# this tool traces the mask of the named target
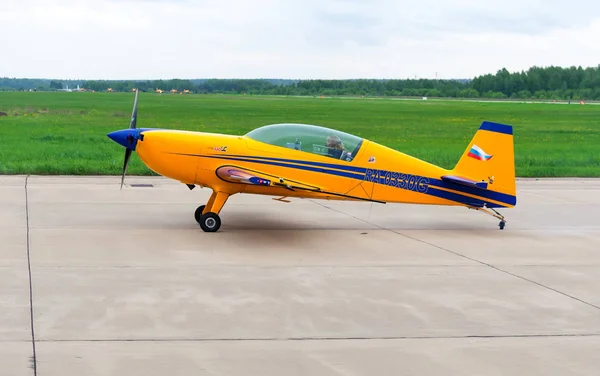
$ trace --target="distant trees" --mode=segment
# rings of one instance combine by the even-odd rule
[[[471,84],[472,88],[480,92],[502,92],[506,97],[524,99],[532,98],[539,99],[566,99],[570,98],[579,99],[589,99],[600,100],[600,64],[599,66],[586,68],[574,67],[565,68],[552,66],[544,68],[534,66],[525,71],[510,73],[505,69],[499,70],[495,75],[489,74],[474,78]]]
[[[368,96],[444,97],[451,98],[532,99],[553,100],[551,99],[600,100],[600,65],[596,67],[571,67],[565,68],[553,66],[545,67],[534,66],[525,71],[511,73],[505,67],[494,74],[487,74],[470,79],[454,80],[407,79],[394,80],[370,79],[336,80],[291,80],[269,79],[187,79],[126,81],[114,80],[45,80],[0,78],[0,89],[5,90],[25,90],[37,88],[39,90],[56,90],[68,86],[72,89],[78,85],[88,90],[105,91],[110,88],[114,91],[130,91],[135,88],[141,91],[154,91],[158,89],[167,92],[174,89],[179,92],[186,90],[195,93],[209,94],[214,93],[270,95],[333,96],[353,95]]]
[[[49,86],[52,89],[62,89],[63,87],[63,83],[57,80],[51,80]]]
[[[50,90],[50,80],[38,79],[18,79],[14,78],[0,77],[0,91],[4,91],[33,90],[43,90],[45,91]]]

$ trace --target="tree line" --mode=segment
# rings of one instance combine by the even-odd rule
[[[553,66],[545,67],[532,67],[526,71],[510,72],[504,68],[493,74],[488,74],[469,79],[440,80],[436,79],[368,79],[336,80],[295,80],[273,79],[199,79],[187,80],[183,79],[161,80],[53,80],[0,78],[0,90],[30,90],[49,91],[75,87],[79,86],[89,91],[131,91],[135,89],[150,92],[160,90],[167,92],[174,90],[178,92],[188,91],[192,93],[206,94],[219,93],[225,94],[327,96],[357,95],[364,96],[435,97],[458,98],[530,99],[563,100],[600,100],[600,66],[584,68],[572,66],[566,68]]]

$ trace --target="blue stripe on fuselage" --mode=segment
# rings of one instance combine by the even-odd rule
[[[492,200],[501,202],[510,205],[516,205],[516,197],[511,195],[479,188],[460,185],[451,183],[436,179],[431,179],[429,186],[433,185],[442,188],[449,189],[483,197]]]
[[[368,169],[358,167],[324,163],[320,162],[313,162],[280,158],[246,156],[196,155],[210,158],[239,161],[285,167],[335,175],[360,180],[370,181],[382,185],[390,185],[385,183],[385,177],[387,173],[399,175],[404,175],[401,173],[383,170],[369,170],[372,171],[377,171],[376,177],[372,174],[366,175]],[[419,192],[454,201],[475,206],[481,206],[485,203],[489,207],[502,207],[499,205],[491,203],[484,200],[468,197],[460,193],[465,193],[478,196],[510,205],[516,205],[516,197],[511,195],[487,190],[479,188],[459,185],[445,182],[439,179],[417,176],[416,179],[423,178],[428,179],[428,184],[430,188],[425,192]],[[361,172],[363,174],[358,174],[310,166],[320,166]],[[453,190],[459,192],[449,192],[430,187],[435,186],[442,188]],[[297,163],[305,164],[309,166],[298,165]]]
[[[486,207],[502,207],[501,205],[490,203],[484,200],[479,199],[461,195],[457,193],[451,192],[429,187],[427,194],[429,194],[441,198],[462,203],[465,204],[476,207],[484,207],[484,203]]]

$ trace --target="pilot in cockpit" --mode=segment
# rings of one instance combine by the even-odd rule
[[[341,140],[338,136],[332,135],[327,138],[327,143],[326,145],[328,149],[328,155],[334,158],[339,159],[340,159],[345,150],[344,146]]]

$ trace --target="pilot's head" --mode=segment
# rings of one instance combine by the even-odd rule
[[[335,149],[343,149],[344,148],[341,140],[338,136],[329,136],[327,139],[327,147]]]

